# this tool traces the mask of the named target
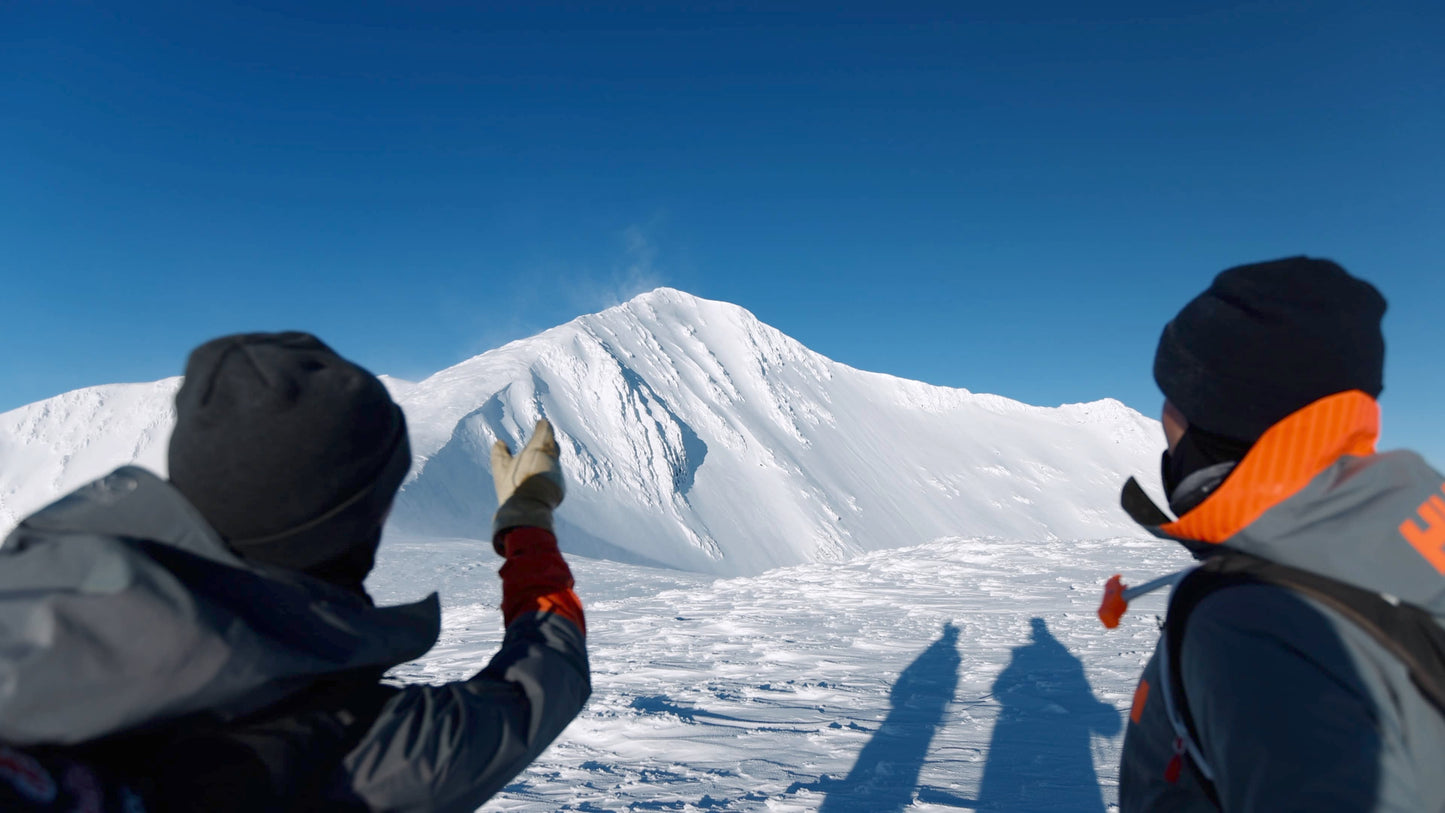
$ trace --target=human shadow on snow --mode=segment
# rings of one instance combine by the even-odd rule
[[[1105,809],[1092,755],[1092,736],[1115,736],[1121,729],[1120,710],[1095,698],[1080,661],[1051,634],[1043,618],[1031,618],[1032,641],[1014,649],[1009,663],[995,681],[991,694],[1000,704],[976,801],[947,798],[943,792],[920,792],[920,800],[975,808],[980,811],[1102,813]]]
[[[827,793],[819,813],[888,813],[902,810],[912,803],[914,792],[932,738],[944,721],[947,706],[953,700],[961,661],[957,651],[959,631],[951,622],[943,626],[942,635],[900,674],[890,693],[892,709],[871,740],[865,745],[848,775],[842,780],[825,779],[812,786]]]
[[[958,628],[946,623],[942,635],[901,674],[891,691],[892,710],[842,781],[824,777],[818,783],[796,783],[788,792],[807,787],[827,794],[819,813],[896,813],[916,801],[982,811],[1103,813],[1105,808],[1092,757],[1092,736],[1116,736],[1122,728],[1120,710],[1095,698],[1080,661],[1051,634],[1043,618],[1032,618],[1032,641],[1013,650],[1010,661],[995,681],[991,693],[1000,705],[977,798],[972,800],[937,788],[917,786],[932,738],[942,724],[957,686],[960,660],[957,650]]]

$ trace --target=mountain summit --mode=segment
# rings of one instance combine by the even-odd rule
[[[806,561],[845,559],[864,551],[912,545],[945,536],[993,536],[1045,540],[1133,535],[1131,523],[1116,507],[1118,485],[1127,474],[1152,471],[1163,442],[1156,423],[1112,400],[1048,408],[856,370],[815,353],[736,306],[661,287],[618,306],[476,356],[419,382],[386,381],[409,417],[415,460],[387,530],[412,536],[485,537],[494,503],[488,463],[490,445],[499,437],[515,447],[541,416],[556,427],[569,493],[557,517],[564,548],[589,556],[726,575],[747,574]],[[149,384],[104,386],[68,393],[0,415],[0,524],[6,525],[70,488],[132,459],[161,470],[177,378]]]

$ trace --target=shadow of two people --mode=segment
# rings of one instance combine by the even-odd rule
[[[1115,736],[1122,727],[1119,710],[1095,698],[1080,661],[1051,634],[1043,618],[1032,618],[1030,643],[1014,648],[1009,663],[994,682],[992,694],[1000,706],[977,799],[959,797],[945,791],[917,786],[931,741],[943,723],[958,684],[958,627],[945,623],[941,635],[899,677],[890,693],[892,709],[844,779],[827,783],[822,813],[885,813],[902,810],[917,800],[985,811],[1102,813],[1105,808],[1093,762],[1092,736]]]

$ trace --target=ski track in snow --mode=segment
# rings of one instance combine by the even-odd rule
[[[1164,599],[1159,593],[1136,602],[1119,630],[1105,631],[1094,615],[1104,578],[1120,569],[1131,583],[1186,565],[1189,557],[1170,543],[1151,539],[1051,542],[957,538],[865,555],[845,563],[812,563],[730,580],[570,556],[588,618],[594,693],[586,709],[538,760],[482,809],[490,811],[752,810],[869,813],[898,810],[1115,811],[1123,726],[1138,676],[1153,647]],[[415,599],[419,589],[438,588],[445,606],[443,637],[426,658],[397,668],[393,677],[422,683],[466,679],[484,665],[502,639],[496,561],[485,541],[387,539],[370,586],[380,604]]]

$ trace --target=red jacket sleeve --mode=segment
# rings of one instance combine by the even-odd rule
[[[555,535],[550,531],[533,527],[517,527],[506,532],[503,538],[506,560],[500,571],[502,582],[502,608],[505,624],[510,625],[518,616],[530,612],[553,613],[569,620],[586,634],[585,618],[580,600],[573,590],[574,582],[570,569],[561,555]]]

